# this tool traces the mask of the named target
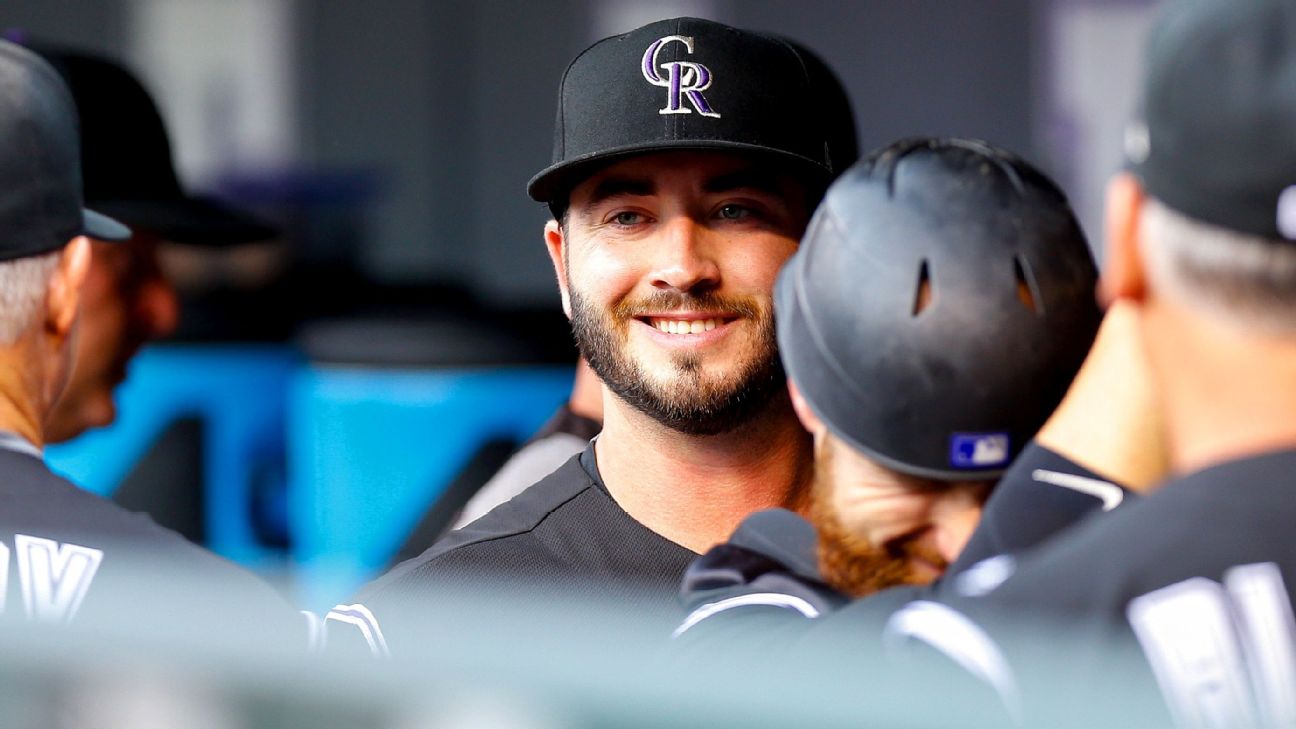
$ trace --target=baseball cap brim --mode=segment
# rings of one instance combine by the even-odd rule
[[[273,239],[281,233],[277,228],[252,216],[235,210],[213,199],[195,195],[170,199],[95,200],[96,207],[137,227],[152,231],[171,241],[185,244],[209,246],[235,245]]]
[[[821,163],[796,154],[758,145],[722,140],[675,140],[668,139],[631,145],[572,158],[547,167],[532,178],[527,187],[528,195],[537,202],[551,202],[570,193],[571,189],[599,168],[641,154],[677,151],[725,151],[747,153],[789,165],[825,182],[831,179],[833,172]]]
[[[112,242],[117,242],[129,239],[132,234],[130,228],[110,217],[92,210],[83,208],[82,213],[83,217],[82,234],[97,240]]]

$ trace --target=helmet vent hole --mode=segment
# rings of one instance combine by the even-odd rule
[[[919,273],[912,312],[912,316],[916,317],[924,311],[931,303],[933,295],[931,289],[929,266],[928,262],[925,258],[921,263]]]
[[[1013,261],[1017,297],[1028,310],[1038,315],[1044,315],[1043,305],[1033,273],[1029,265],[1020,254],[1015,254]]]

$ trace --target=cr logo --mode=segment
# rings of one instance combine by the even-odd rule
[[[659,110],[659,114],[688,114],[692,111],[683,105],[682,98],[687,98],[694,109],[704,117],[720,118],[720,114],[713,110],[702,93],[711,85],[712,75],[707,67],[699,63],[680,61],[658,64],[657,59],[662,48],[673,42],[682,43],[690,55],[694,51],[693,37],[674,35],[658,39],[647,48],[642,59],[641,68],[644,78],[653,85],[668,88],[667,107]],[[658,69],[666,71],[663,76]]]

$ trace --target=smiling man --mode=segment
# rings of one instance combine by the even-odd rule
[[[539,483],[377,582],[363,596],[363,605],[339,606],[331,617],[353,623],[388,617],[393,601],[425,606],[432,595],[454,583],[509,578],[549,585],[575,582],[611,599],[671,613],[679,577],[696,554],[725,539],[748,512],[775,506],[801,507],[809,481],[810,441],[793,414],[776,348],[771,294],[778,269],[795,251],[811,211],[830,180],[856,158],[853,118],[841,86],[822,62],[793,43],[703,20],[682,18],[662,21],[598,42],[570,63],[561,85],[553,163],[531,180],[527,192],[554,212],[543,232],[576,341],[604,385],[604,431],[588,449]]]

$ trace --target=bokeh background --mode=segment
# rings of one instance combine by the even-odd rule
[[[853,96],[864,149],[913,133],[978,136],[1020,151],[1055,174],[1075,197],[1093,233],[1099,180],[1118,162],[1120,130],[1140,67],[1138,45],[1155,2],[1151,0],[728,0],[371,0],[7,0],[0,9],[0,24],[120,58],[141,75],[164,107],[183,176],[193,186],[217,191],[296,174],[365,182],[349,202],[359,207],[353,241],[304,240],[302,256],[350,255],[365,274],[386,283],[458,280],[492,304],[552,305],[556,296],[538,233],[546,213],[523,194],[524,181],[548,162],[557,81],[569,58],[594,40],[660,17],[691,14],[790,36],[819,51],[835,67]]]

